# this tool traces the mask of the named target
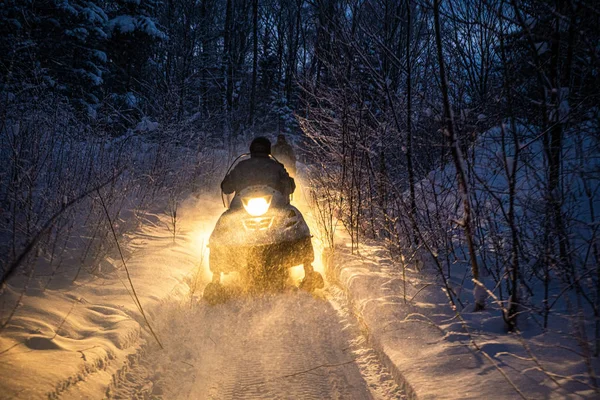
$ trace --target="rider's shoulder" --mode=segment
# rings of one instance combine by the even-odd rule
[[[254,163],[255,158],[247,158],[242,160],[241,160],[234,166],[237,168],[246,166]]]
[[[273,158],[268,159],[273,163],[285,169],[284,164],[277,160]]]
[[[284,168],[284,165],[273,157],[252,157],[240,161],[236,164],[235,168],[243,169],[248,167],[252,168],[253,167],[265,166],[265,165],[281,167]]]

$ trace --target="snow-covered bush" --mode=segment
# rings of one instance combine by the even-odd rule
[[[205,187],[216,187],[213,181],[223,167],[218,155],[206,143],[208,136],[200,133],[191,125],[163,127],[145,118],[138,125],[138,129],[116,137],[105,131],[100,123],[94,125],[78,117],[78,113],[60,96],[42,95],[35,100],[17,98],[10,102],[3,103],[0,144],[0,159],[3,167],[0,177],[0,272],[3,283],[9,272],[19,283],[24,273],[31,280],[42,281],[45,288],[56,279],[63,282],[81,278],[81,272],[94,272],[100,258],[112,248],[113,242],[108,235],[109,227],[99,200],[100,195],[108,208],[118,234],[122,234],[135,227],[146,210],[162,206],[170,198],[177,198]]]

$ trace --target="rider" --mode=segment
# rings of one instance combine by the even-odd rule
[[[257,137],[252,142],[250,146],[250,158],[239,162],[224,179],[221,184],[221,188],[225,194],[238,193],[248,187],[256,185],[267,185],[279,191],[287,198],[289,204],[289,198],[296,188],[294,179],[290,177],[283,165],[270,157],[271,151],[271,143],[266,137]],[[305,277],[301,283],[301,287],[310,288],[313,283],[314,275],[314,270],[311,258],[303,263]],[[218,283],[220,280],[220,274],[213,274],[213,282]]]
[[[239,162],[230,172],[225,178],[221,184],[221,188],[225,194],[238,193],[248,187],[258,185],[265,185],[269,186],[283,194],[289,201],[289,197],[294,191],[296,187],[294,179],[290,177],[282,164],[269,157],[271,153],[271,142],[266,137],[257,137],[252,142],[250,146],[250,158]]]
[[[277,138],[277,141],[273,147],[273,156],[279,161],[284,164],[285,167],[291,176],[295,176],[296,172],[296,157],[294,151],[292,147],[287,141],[285,135],[279,134]]]

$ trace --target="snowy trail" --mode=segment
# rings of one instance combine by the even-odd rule
[[[99,262],[97,275],[87,275],[66,292],[54,289],[40,290],[26,297],[10,325],[0,338],[0,372],[11,379],[0,380],[0,398],[24,398],[223,399],[393,399],[405,397],[368,345],[342,291],[333,285],[313,295],[290,288],[287,292],[262,296],[238,295],[223,305],[210,306],[201,299],[202,290],[211,277],[207,267],[206,245],[217,218],[224,210],[218,198],[192,195],[180,204],[175,239],[168,215],[146,213],[141,228],[124,236],[122,243],[129,270],[137,292],[154,329],[164,346],[161,350],[148,332],[129,294],[121,261],[113,255],[105,257]],[[299,195],[295,202],[310,223],[310,211]],[[323,273],[318,245],[315,241],[315,268]],[[292,280],[297,281],[304,275],[300,266],[290,272]],[[235,277],[225,277],[224,284],[235,284]]]
[[[344,318],[345,310],[336,308],[338,303],[299,292],[292,292],[268,297],[238,299],[222,305],[212,307],[202,303],[192,307],[173,306],[164,312],[161,321],[165,350],[152,346],[137,366],[127,374],[125,380],[113,394],[114,398],[144,398],[151,397],[169,399],[271,399],[291,398],[308,399],[381,399],[402,398],[401,392],[370,350],[364,346],[362,339],[351,322]]]
[[[295,296],[291,299],[285,297],[252,301],[236,306],[206,310],[201,320],[210,321],[215,317],[219,319],[219,323],[207,325],[195,350],[202,358],[198,360],[202,366],[196,370],[197,376],[188,398],[212,397],[217,398],[268,398],[292,395],[304,398],[340,397],[369,398],[368,393],[361,384],[360,374],[347,350],[338,346],[346,343],[335,340],[341,332],[331,308],[325,303],[303,298],[307,296]],[[205,354],[209,355],[204,364],[202,359]]]
[[[147,344],[140,360],[120,378],[110,394],[112,398],[203,399],[276,399],[287,398],[310,399],[389,399],[404,398],[402,393],[387,370],[380,364],[373,350],[368,348],[354,318],[348,311],[343,294],[336,287],[328,287],[324,292],[314,295],[290,289],[287,293],[257,297],[238,297],[218,306],[210,306],[197,298],[168,303],[162,306],[154,322],[165,348],[161,350],[152,341]],[[212,226],[204,226],[201,235],[198,231],[188,235],[188,242],[197,244],[204,241]],[[301,278],[301,267],[290,271],[293,278]],[[202,274],[203,285],[208,281],[209,275],[205,269]],[[220,211],[215,203],[214,207],[204,208],[212,213]],[[301,211],[308,217],[306,204],[300,204]],[[317,260],[316,269],[322,269]]]

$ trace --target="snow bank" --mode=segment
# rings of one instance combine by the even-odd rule
[[[127,370],[144,340],[141,334],[147,328],[133,302],[127,277],[118,253],[112,253],[101,261],[97,273],[78,279],[76,283],[57,281],[47,289],[34,280],[29,283],[26,295],[20,298],[21,305],[0,334],[0,375],[12,378],[0,380],[0,397],[19,398],[102,398],[108,395],[107,388],[115,378]],[[203,249],[219,211],[213,210],[216,199],[208,201],[192,197],[181,205],[178,213],[180,220],[176,241],[168,228],[169,217],[161,213],[146,213],[140,230],[125,237],[121,244],[136,292],[151,324],[163,301],[170,298],[182,298],[189,293],[188,285],[191,273],[199,268],[202,262]],[[13,280],[2,295],[4,307],[11,305],[21,296],[21,288],[27,276]],[[163,332],[157,331],[159,339]]]
[[[359,255],[351,255],[349,238],[338,230],[338,242],[334,255],[328,258],[325,266],[328,276],[344,288],[354,307],[355,313],[365,326],[371,343],[410,397],[425,399],[504,399],[524,397],[529,398],[593,398],[596,394],[586,383],[587,372],[584,359],[576,354],[577,345],[573,339],[554,333],[525,333],[521,336],[506,333],[500,312],[496,309],[476,313],[465,311],[457,314],[449,303],[440,282],[417,270],[411,265],[406,265],[406,280],[403,280],[401,263],[390,259],[385,249],[374,244],[361,246]]]

